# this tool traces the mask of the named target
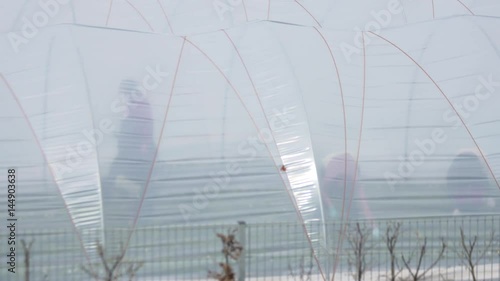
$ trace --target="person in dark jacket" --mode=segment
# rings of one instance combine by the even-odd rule
[[[126,115],[121,121],[118,133],[118,153],[117,160],[142,161],[148,161],[152,155],[155,148],[153,137],[153,122],[150,102],[142,96],[138,82],[131,80],[123,80],[120,85],[120,91],[127,103],[127,108]]]
[[[119,88],[120,97],[126,105],[125,116],[121,119],[117,130],[115,133],[116,138],[117,154],[111,164],[109,172],[107,176],[107,180],[103,187],[103,196],[105,201],[105,214],[118,226],[123,226],[128,224],[137,211],[138,206],[143,194],[156,149],[153,133],[154,123],[150,104],[141,92],[142,89],[136,81],[127,79],[121,82]]]
[[[484,164],[484,160],[475,153],[471,151],[462,151],[455,156],[448,170],[447,177],[447,188],[452,200],[453,210],[453,214],[456,215],[471,213],[482,210],[494,208],[496,204],[494,199],[487,196],[487,191],[493,187],[491,176]]]

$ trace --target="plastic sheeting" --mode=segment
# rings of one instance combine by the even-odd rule
[[[58,20],[74,24],[54,24],[40,29],[25,43],[13,44],[12,32],[1,34],[0,77],[0,164],[3,170],[14,166],[18,171],[19,214],[25,229],[74,228],[85,250],[92,251],[96,239],[106,240],[106,229],[175,224],[293,221],[303,222],[340,220],[344,218],[385,218],[498,213],[500,209],[499,193],[500,155],[500,98],[499,19],[486,16],[453,16],[464,12],[459,3],[445,13],[436,7],[433,21],[416,8],[399,15],[383,30],[359,32],[344,28],[366,19],[343,19],[327,15],[345,13],[325,1],[309,8],[290,1],[272,2],[271,12],[261,5],[245,3],[249,19],[263,19],[244,24],[241,13],[230,13],[238,21],[221,20],[208,4],[195,8],[185,0],[165,15],[159,15],[150,31],[127,19],[141,15],[125,7],[130,1],[119,1],[109,10],[99,3],[95,14],[109,15],[106,25],[89,16],[88,6],[76,1],[73,6],[74,17]],[[314,248],[318,247],[319,231],[305,228],[304,233]],[[486,1],[474,8],[487,12],[497,3]],[[152,0],[140,8],[159,13]],[[11,22],[20,36],[23,27],[11,16]],[[169,15],[172,29],[155,23],[166,23]],[[371,20],[370,12],[356,11]],[[28,1],[18,9],[32,5]],[[323,10],[324,16],[313,16]]]
[[[456,16],[487,16],[496,17],[500,16],[500,2],[493,0],[417,0],[379,0],[365,1],[361,0],[341,1],[320,0],[310,1],[280,0],[215,0],[211,1],[195,0],[110,0],[106,1],[96,0],[27,0],[4,4],[5,9],[0,9],[0,32],[8,32],[14,30],[20,30],[27,25],[26,22],[34,22],[37,12],[48,11],[49,19],[46,23],[40,17],[41,27],[65,23],[69,23],[150,32],[187,35],[220,30],[242,25],[252,21],[267,20],[303,25],[350,31],[377,29],[373,22],[378,23],[382,28],[395,27],[419,22]]]

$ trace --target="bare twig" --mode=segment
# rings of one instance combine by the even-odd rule
[[[97,242],[97,252],[100,259],[104,271],[102,277],[99,270],[91,267],[82,266],[82,270],[86,273],[91,277],[97,280],[110,281],[114,281],[118,280],[123,277],[128,277],[129,280],[133,280],[136,275],[137,271],[143,266],[143,262],[125,262],[124,258],[126,254],[126,250],[121,243],[119,254],[115,256],[110,258],[106,257],[105,249],[101,243]],[[123,266],[125,263],[129,263],[128,267],[124,269]]]
[[[399,266],[397,257],[396,252],[396,246],[399,238],[401,223],[397,222],[392,224],[388,224],[387,227],[385,237],[385,243],[390,256],[390,272],[389,281],[396,281],[397,276],[400,274],[403,269]]]
[[[129,279],[129,281],[133,281],[135,277],[138,270],[142,267],[144,263],[142,262],[137,262],[139,263],[134,263],[130,264],[126,271],[126,273]]]
[[[294,271],[290,263],[288,265],[289,274],[295,281],[297,276],[299,279],[297,280],[302,281],[310,281],[312,273],[313,267],[312,254],[313,256],[312,250],[309,258],[309,262],[306,269],[305,260],[303,256],[301,259],[299,265],[299,272],[297,273]]]
[[[402,254],[402,260],[404,265],[408,271],[413,281],[417,281],[422,280],[425,275],[433,268],[437,265],[437,264],[442,258],[447,247],[447,246],[443,239],[441,240],[442,244],[438,256],[434,261],[429,267],[419,274],[422,266],[423,257],[425,256],[427,248],[427,237],[424,237],[423,244],[419,247],[420,251],[418,253],[418,260],[415,271],[412,270],[410,266],[412,253],[409,259],[405,258]]]
[[[208,270],[208,277],[220,281],[235,281],[236,276],[229,262],[229,258],[230,259],[237,261],[242,254],[243,248],[240,242],[236,240],[235,235],[238,229],[228,230],[227,235],[219,233],[215,235],[221,239],[223,248],[221,252],[223,253],[225,259],[225,263],[219,263],[219,267],[221,268],[221,273]]]
[[[235,276],[234,272],[229,264],[223,263],[219,263],[220,268],[221,266],[222,271],[221,273],[210,271],[208,273],[208,277],[220,281],[235,281]]]
[[[348,263],[350,268],[354,268],[353,278],[358,281],[361,281],[365,272],[367,268],[367,262],[366,257],[368,250],[367,242],[371,232],[368,228],[360,226],[359,221],[349,235],[348,240],[351,250],[349,254]]]
[[[439,275],[442,280],[445,281],[453,281],[453,279],[448,279],[450,278],[446,277],[441,273]]]
[[[230,259],[236,260],[238,259],[242,252],[243,248],[239,241],[237,241],[235,237],[235,233],[237,232],[237,229],[233,229],[232,231],[230,230],[227,235],[226,235],[219,233],[215,234],[221,239],[223,246],[222,252],[226,258],[232,258]],[[226,260],[227,263],[227,259]]]
[[[27,244],[25,240],[23,238],[21,241],[21,244],[23,248],[24,253],[25,273],[25,281],[29,281],[30,279],[30,270],[31,248],[34,242],[34,240],[32,240]]]
[[[482,251],[477,251],[476,248],[478,237],[477,235],[474,235],[472,239],[469,239],[467,243],[466,240],[465,235],[462,227],[460,227],[460,238],[461,246],[457,251],[457,255],[460,257],[468,271],[471,275],[473,281],[477,281],[476,270],[477,265],[491,247],[494,240],[494,232],[491,233],[491,237],[489,237],[487,243]],[[480,253],[480,255],[474,260],[474,253]]]

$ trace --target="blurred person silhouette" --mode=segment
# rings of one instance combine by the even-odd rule
[[[484,162],[475,152],[468,150],[463,150],[456,155],[451,164],[448,170],[447,177],[447,189],[452,198],[453,212],[454,215],[476,212],[480,210],[496,208],[496,202],[492,197],[488,197],[487,193],[493,186],[493,182]]]
[[[143,193],[156,148],[153,136],[154,128],[151,105],[146,98],[139,83],[131,79],[125,79],[120,82],[118,89],[118,96],[120,100],[120,112],[124,112],[116,127],[115,132],[117,153],[112,161],[102,187],[104,222],[105,228],[124,228],[131,227],[134,222],[134,217],[138,215],[139,206]],[[106,232],[107,247],[119,249],[119,239],[115,239],[116,232]],[[141,214],[146,213],[142,210]]]
[[[329,219],[340,219],[342,204],[344,204],[344,216],[346,218],[349,205],[351,205],[350,218],[355,217],[357,213],[362,212],[362,218],[369,219],[373,218],[371,211],[366,200],[366,196],[362,185],[358,180],[360,177],[360,171],[355,159],[348,153],[326,157],[325,173],[321,185],[321,191],[324,210]],[[353,189],[355,189],[352,198],[352,203],[350,204],[350,200]],[[343,200],[344,196],[344,181],[345,183],[345,200]],[[347,170],[345,164],[345,163],[347,163]]]
[[[111,166],[109,174],[111,182],[110,185],[114,191],[118,188],[128,194],[137,197],[144,187],[156,148],[153,136],[153,122],[151,106],[144,95],[139,84],[135,81],[130,79],[126,79],[121,81],[119,88],[119,93],[120,97],[126,105],[127,109],[124,116],[120,121],[119,129],[116,133],[117,139],[117,148],[118,152]]]

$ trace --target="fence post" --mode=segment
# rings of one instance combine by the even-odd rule
[[[241,255],[238,260],[238,281],[244,281],[245,279],[246,272],[245,271],[245,258],[247,249],[246,246],[247,246],[246,239],[246,223],[243,221],[238,221],[238,240],[241,244],[243,248],[243,251]]]

